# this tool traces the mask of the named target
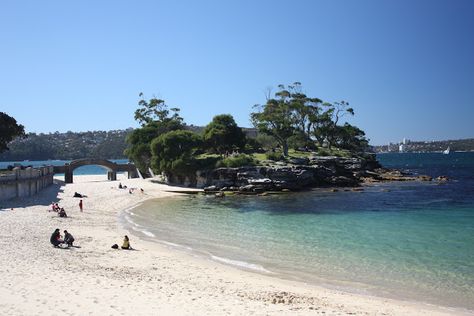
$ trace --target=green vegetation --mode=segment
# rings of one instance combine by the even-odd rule
[[[127,130],[99,131],[80,132],[78,133],[71,132],[61,133],[58,132],[45,134],[28,133],[26,138],[20,137],[8,144],[9,150],[0,154],[0,161],[42,160],[55,159],[64,160],[84,158],[121,159],[126,158],[124,151],[127,147],[125,140],[126,136],[132,132],[132,128]]]
[[[252,155],[240,154],[239,155],[227,157],[221,160],[216,163],[216,167],[226,167],[233,168],[245,166],[252,166],[257,165],[257,162]]]
[[[279,89],[272,98],[268,98],[264,105],[256,105],[257,112],[251,113],[251,120],[259,131],[274,138],[281,148],[284,156],[288,156],[290,147],[296,149],[300,148],[313,149],[326,145],[329,149],[334,147],[356,151],[364,151],[368,146],[368,142],[363,131],[358,128],[347,123],[343,125],[338,125],[341,119],[346,115],[354,115],[354,110],[349,107],[349,103],[344,101],[332,103],[324,102],[320,99],[308,97],[303,93],[300,82],[296,82],[292,85],[278,85]]]
[[[248,138],[242,129],[238,127],[230,113],[218,115],[203,129],[193,126],[187,126],[179,115],[179,108],[169,109],[164,100],[153,98],[147,101],[140,95],[139,107],[135,112],[135,119],[143,126],[131,133],[127,139],[129,146],[125,153],[145,175],[150,167],[154,172],[172,176],[182,176],[191,175],[198,169],[212,169],[218,167],[237,167],[264,164],[275,161],[306,157],[316,152],[320,155],[350,156],[355,152],[365,151],[368,142],[363,131],[347,123],[340,125],[339,123],[345,115],[354,115],[354,111],[347,102],[325,103],[321,99],[306,96],[302,91],[300,82],[288,86],[280,85],[273,98],[268,98],[266,104],[254,106],[258,110],[250,114],[251,119],[258,132]]]
[[[177,130],[164,133],[153,140],[151,144],[152,160],[152,167],[157,172],[165,173],[167,175],[185,175],[196,170],[195,153],[202,143],[201,137],[197,134],[190,131],[182,130]]]
[[[17,123],[15,119],[4,112],[0,112],[0,153],[1,153],[9,149],[7,145],[14,139],[18,137],[25,137],[25,133],[23,125]]]
[[[203,139],[207,150],[221,154],[221,155],[227,153],[234,151],[239,151],[245,149],[246,140],[246,136],[240,127],[239,128],[230,114],[222,114],[214,117],[211,123],[206,126],[203,133]]]
[[[285,159],[282,153],[277,151],[275,152],[267,152],[265,155],[266,159],[274,161],[280,161]]]

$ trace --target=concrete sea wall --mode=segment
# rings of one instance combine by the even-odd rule
[[[17,167],[10,171],[0,173],[0,200],[5,200],[17,197],[26,197],[34,195],[40,191],[53,183],[54,170],[52,166],[46,166],[35,168],[30,167],[23,169]]]

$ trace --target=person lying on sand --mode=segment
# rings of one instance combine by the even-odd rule
[[[75,240],[73,236],[66,230],[64,230],[64,243],[65,243],[69,246],[67,247],[72,247],[73,245],[74,240]]]
[[[53,247],[58,247],[65,242],[61,239],[60,231],[58,227],[52,234],[50,238],[50,242],[55,246]]]

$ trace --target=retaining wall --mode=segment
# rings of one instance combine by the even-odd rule
[[[40,191],[53,183],[54,170],[52,166],[34,168],[30,167],[22,170],[21,168],[17,167],[12,170],[5,173],[0,173],[0,200],[5,200],[17,197],[26,197],[34,195]]]

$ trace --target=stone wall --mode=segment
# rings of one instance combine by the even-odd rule
[[[53,183],[53,178],[54,174],[52,166],[34,168],[30,167],[22,170],[21,168],[17,167],[10,171],[4,173],[0,173],[0,200],[5,200],[17,197],[25,197],[34,195],[40,191]]]

